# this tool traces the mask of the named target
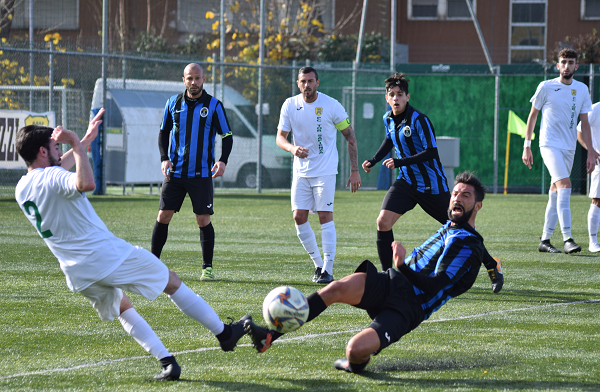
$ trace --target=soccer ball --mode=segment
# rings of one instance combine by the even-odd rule
[[[309,313],[309,308],[307,299],[298,289],[288,286],[282,286],[274,289],[267,295],[263,303],[263,317],[269,328],[276,330],[278,332],[284,333],[293,331],[301,327],[307,320]]]

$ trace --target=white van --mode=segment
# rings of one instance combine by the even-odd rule
[[[158,136],[166,102],[170,96],[183,92],[185,88],[181,82],[127,79],[107,79],[107,93],[106,112],[103,125],[106,129],[106,182],[113,184],[153,184],[162,183],[163,177],[160,166],[160,155],[158,149]],[[255,107],[238,92],[229,86],[225,86],[224,106],[234,139],[233,148],[223,178],[224,185],[248,188],[255,188],[257,184],[256,169],[258,151]],[[263,135],[262,140],[262,187],[289,188],[291,180],[292,156],[276,146],[275,135]],[[95,85],[91,109],[93,113],[102,107],[102,79],[98,79]],[[216,159],[220,158],[221,150],[220,137],[216,137],[215,154]],[[213,95],[213,84],[205,83],[204,88],[208,94]],[[220,86],[217,85],[217,97],[221,97]]]

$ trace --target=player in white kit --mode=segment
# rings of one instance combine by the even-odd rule
[[[154,301],[163,290],[183,313],[201,323],[217,337],[223,351],[231,351],[243,333],[243,320],[226,325],[222,322],[212,308],[181,281],[175,272],[171,271],[157,258],[147,250],[130,244],[112,234],[95,212],[85,193],[95,189],[94,176],[84,148],[96,137],[104,110],[102,109],[91,122],[86,134],[81,141],[75,133],[59,126],[54,129],[36,125],[30,125],[20,129],[17,134],[16,150],[27,164],[28,173],[21,178],[16,187],[15,194],[16,201],[58,261],[71,291],[80,293],[88,299],[103,321],[118,318],[126,332],[161,363],[163,370],[154,377],[158,380],[177,380],[180,376],[181,368],[146,321],[136,312],[123,290],[135,293]],[[63,155],[59,143],[67,143],[73,148]],[[68,171],[74,164],[76,168],[75,172]]]
[[[310,256],[315,266],[313,282],[327,284],[333,281],[333,266],[336,248],[336,234],[333,218],[333,211],[338,159],[338,154],[336,144],[337,134],[339,130],[346,140],[351,169],[351,173],[347,183],[351,188],[351,192],[356,192],[361,186],[360,179],[356,138],[345,110],[337,100],[317,91],[319,84],[317,71],[311,67],[303,67],[299,71],[297,84],[301,94],[288,98],[282,105],[276,141],[278,146],[294,155],[292,188],[291,193],[291,204],[298,237],[301,243]],[[308,212],[317,212],[322,232],[323,259],[318,248],[315,235],[308,221]],[[288,142],[287,137],[292,131],[293,143]]]
[[[591,175],[590,187],[588,195],[592,200],[588,214],[589,252],[600,252],[600,246],[597,237],[600,220],[600,165],[597,165]],[[600,102],[592,105],[592,109],[588,114],[588,118],[591,130],[592,142],[593,149],[598,153],[600,150]],[[589,150],[582,136],[581,121],[578,126],[578,140],[583,147]]]
[[[533,162],[531,150],[531,140],[538,114],[542,110],[539,145],[543,160],[551,175],[551,184],[545,216],[545,222],[539,248],[539,252],[560,253],[560,250],[551,245],[550,240],[557,222],[559,220],[563,237],[565,253],[581,252],[581,248],[571,237],[571,212],[570,207],[571,183],[569,178],[573,164],[577,139],[576,123],[578,114],[582,124],[582,136],[586,145],[591,145],[590,127],[587,114],[591,109],[591,102],[587,86],[573,79],[574,72],[578,69],[576,52],[570,49],[563,49],[558,56],[557,68],[560,73],[560,77],[539,83],[535,95],[531,98],[532,106],[527,123],[524,151],[522,157],[523,162],[531,169]],[[598,157],[597,153],[593,150],[588,153],[587,166],[588,173],[592,173]]]

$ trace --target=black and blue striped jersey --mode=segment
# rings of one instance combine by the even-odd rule
[[[404,114],[404,119],[400,124],[395,124],[392,115],[392,111],[388,111],[383,117],[386,130],[386,138],[393,142],[397,156],[402,160],[416,155],[428,149],[435,148],[436,155],[427,161],[400,166],[398,179],[402,178],[418,191],[423,193],[438,194],[449,191],[446,175],[438,155],[434,129],[428,117],[407,104]]]
[[[222,103],[208,94],[203,89],[201,96],[196,101],[185,97],[185,93],[171,96],[166,104],[161,129],[161,134],[168,133],[170,147],[167,154],[166,149],[159,144],[161,151],[161,162],[168,159],[172,162],[175,178],[212,177],[211,169],[215,159],[214,157],[215,137],[217,133],[224,137],[232,135]],[[227,157],[223,157],[222,161],[226,162]]]
[[[483,238],[472,228],[468,224],[453,226],[449,220],[431,237],[420,246],[414,249],[412,253],[405,258],[405,266],[399,269],[413,285],[415,294],[425,314],[425,320],[449,300],[465,292],[471,288],[477,277],[484,255]],[[413,271],[406,271],[407,267]]]

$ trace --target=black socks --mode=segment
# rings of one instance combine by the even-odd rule
[[[385,271],[393,266],[393,253],[391,245],[394,240],[393,231],[391,230],[389,231],[377,231],[377,240],[376,242],[378,254],[382,267],[382,271]]]

